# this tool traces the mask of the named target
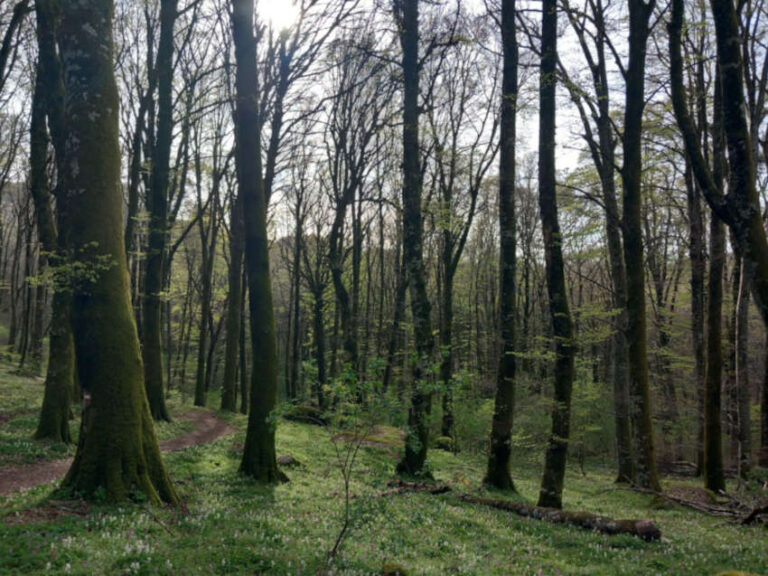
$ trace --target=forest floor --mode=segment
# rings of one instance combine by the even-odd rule
[[[178,451],[166,453],[166,462],[185,504],[177,509],[150,507],[141,503],[114,505],[61,500],[52,481],[0,498],[0,574],[313,574],[325,572],[328,554],[343,524],[345,495],[337,450],[343,455],[349,445],[325,428],[281,420],[277,430],[278,451],[291,482],[266,489],[237,474],[247,420],[242,415],[213,415],[218,432],[207,432],[189,445],[183,446],[198,420],[179,417],[192,411],[177,395],[170,402],[175,422],[157,426],[161,441],[178,438]],[[350,527],[332,569],[338,574],[380,574],[397,564],[406,574],[553,575],[675,574],[712,575],[732,570],[768,575],[768,531],[763,525],[744,527],[614,485],[611,471],[596,465],[583,474],[574,467],[567,471],[564,507],[613,517],[650,519],[663,531],[662,541],[649,543],[630,536],[607,536],[567,526],[555,525],[460,501],[460,494],[489,494],[480,488],[485,460],[482,453],[430,451],[430,464],[436,479],[453,487],[447,494],[403,493],[379,497],[388,490],[402,437],[398,430],[381,427],[362,444],[351,475]],[[35,462],[65,459],[73,449],[30,440],[42,394],[42,381],[13,375],[0,365],[0,471]],[[514,471],[520,501],[535,502],[541,469],[532,457]],[[693,499],[703,495],[699,480],[668,476],[664,481],[665,491]]]
[[[0,468],[0,496],[6,496],[18,491],[28,489],[42,483],[54,482],[64,477],[74,458],[70,456],[65,458],[43,459],[34,462],[13,464],[8,462]],[[161,441],[160,445],[163,452],[171,452],[194,446],[211,442],[223,436],[235,433],[235,429],[231,426],[217,417],[213,412],[200,410],[182,413],[175,418],[188,421],[193,427],[190,431]],[[6,421],[12,420],[12,415],[7,415]]]

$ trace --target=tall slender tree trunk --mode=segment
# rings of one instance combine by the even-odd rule
[[[93,272],[75,280],[72,320],[79,379],[86,396],[77,453],[63,484],[74,491],[91,497],[102,488],[110,500],[126,500],[137,490],[150,501],[177,502],[177,496],[161,457],[144,386],[142,364],[137,331],[132,312],[122,224],[122,200],[120,192],[119,101],[114,72],[114,47],[112,34],[113,2],[109,0],[82,0],[77,3],[66,3],[62,13],[59,43],[66,94],[64,106],[68,138],[66,150],[57,147],[56,154],[64,154],[66,170],[61,174],[65,232],[73,257]]]
[[[766,336],[764,354],[765,358],[765,362],[762,387],[762,395],[760,412],[761,426],[760,431],[761,441],[758,459],[758,465],[762,467],[768,467],[768,333]]]
[[[649,379],[646,334],[646,309],[645,298],[644,257],[641,216],[642,206],[642,158],[641,149],[643,112],[645,105],[645,66],[650,17],[655,7],[655,0],[629,0],[630,35],[629,40],[629,62],[626,75],[626,101],[624,135],[624,155],[621,173],[624,185],[623,219],[624,227],[624,255],[627,274],[627,335],[629,347],[630,414],[634,431],[635,482],[642,487],[660,491],[661,487],[656,466]]]
[[[749,341],[749,305],[752,279],[751,274],[751,269],[743,260],[740,268],[737,300],[735,304],[736,309],[735,340],[735,369],[737,425],[736,430],[737,448],[735,456],[737,468],[741,477],[746,477],[751,467],[751,425],[750,402],[749,355],[748,347]]]
[[[402,58],[404,97],[403,120],[403,225],[404,257],[409,281],[416,353],[411,362],[411,371],[413,376],[411,402],[408,418],[408,430],[404,455],[397,467],[398,472],[410,475],[423,475],[429,440],[429,417],[431,410],[431,395],[428,384],[428,367],[434,347],[434,339],[431,327],[431,307],[426,288],[426,277],[423,257],[422,180],[420,162],[419,135],[419,0],[398,0],[398,13]]]
[[[321,409],[325,408],[325,399],[323,389],[327,382],[325,357],[326,351],[326,340],[324,320],[324,310],[325,306],[323,294],[323,286],[320,286],[314,293],[313,297],[314,301],[313,308],[313,333],[314,353],[317,370],[317,379],[313,389],[313,393],[317,400],[317,404]]]
[[[558,13],[556,0],[543,0],[542,11],[539,134],[539,200],[545,256],[548,294],[555,346],[554,395],[552,411],[552,430],[547,449],[538,505],[553,508],[562,508],[562,494],[570,430],[570,409],[573,383],[575,375],[575,352],[573,326],[568,301],[562,250],[563,238],[559,227],[556,188],[555,136],[556,124],[556,97],[557,27]]]
[[[232,23],[236,62],[236,160],[240,191],[243,197],[245,232],[245,254],[250,308],[252,367],[250,412],[242,461],[240,471],[262,483],[274,483],[288,480],[277,466],[275,446],[275,428],[270,415],[276,404],[278,388],[278,365],[269,258],[269,242],[267,234],[267,202],[262,174],[259,109],[258,104],[259,93],[255,39],[253,34],[254,0],[233,0]]]
[[[160,12],[160,34],[157,57],[158,101],[157,131],[152,153],[152,164],[151,187],[147,195],[149,215],[149,241],[147,250],[143,314],[143,353],[145,382],[151,413],[154,419],[160,421],[170,421],[170,415],[165,404],[165,396],[163,388],[162,333],[162,294],[164,286],[168,230],[168,192],[169,170],[173,125],[173,73],[174,27],[177,14],[177,0],[162,0]]]
[[[697,183],[695,183],[690,161],[687,161],[685,181],[687,190],[690,241],[689,252],[691,264],[690,288],[691,292],[691,330],[694,358],[694,375],[696,396],[698,401],[696,453],[697,471],[703,470],[703,446],[704,430],[703,407],[705,375],[706,371],[705,336],[705,247],[704,223],[701,207],[700,191]]]
[[[398,242],[396,258],[397,271],[396,278],[394,309],[393,318],[388,339],[387,348],[386,364],[382,381],[382,388],[385,393],[390,387],[392,381],[398,345],[402,338],[402,333],[401,324],[405,315],[407,288],[408,290],[407,276],[407,272],[404,261],[400,255],[401,251],[400,246]]]
[[[242,289],[243,236],[242,209],[242,199],[240,193],[233,199],[231,211],[229,248],[230,252],[229,285],[229,293],[226,326],[226,338],[224,379],[222,388],[221,409],[236,412],[236,400],[238,355],[240,339],[240,333],[243,328],[241,322],[243,294]]]
[[[240,393],[241,397],[240,406],[240,413],[244,414],[248,414],[249,398],[249,389],[248,366],[246,348],[246,319],[246,311],[247,283],[245,270],[244,269],[241,281],[242,288],[241,305],[241,317],[240,324],[241,326],[239,340],[239,368],[238,373],[240,385]]]
[[[440,325],[440,352],[441,356],[440,373],[443,390],[442,406],[443,410],[441,426],[441,435],[453,439],[455,434],[454,425],[453,391],[452,387],[453,353],[453,272],[447,268],[451,267],[452,253],[444,263],[445,267],[442,300]]]
[[[516,11],[515,0],[502,0],[501,11],[501,29],[503,48],[503,66],[500,141],[500,167],[499,188],[500,272],[500,331],[495,401],[490,442],[490,448],[485,483],[503,490],[515,490],[511,474],[511,437],[515,404],[515,319],[516,273],[515,155],[516,145],[516,118],[518,87],[518,46],[516,36]]]
[[[47,115],[54,133],[62,127],[55,109],[60,103],[62,87],[56,48],[55,14],[51,13],[50,1],[39,1],[35,4],[39,53],[31,123],[31,159],[30,164],[31,190],[37,214],[38,232],[43,251],[61,257],[63,252],[62,238],[56,229],[45,167],[47,158],[48,138],[46,127]],[[49,355],[43,401],[35,438],[68,443],[72,440],[68,423],[72,396],[75,387],[75,356],[71,325],[71,293],[62,286],[54,286],[49,344]]]

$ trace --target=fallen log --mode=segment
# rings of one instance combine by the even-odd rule
[[[374,498],[378,498],[410,492],[420,492],[435,495],[443,494],[451,491],[451,487],[446,484],[439,482],[409,482],[398,478],[388,482],[389,489],[375,495]]]
[[[558,524],[566,524],[610,535],[626,534],[638,537],[646,541],[655,541],[661,539],[661,531],[654,523],[648,520],[613,519],[582,511],[567,511],[558,509],[528,505],[518,502],[462,495],[460,499],[465,502],[482,505],[514,513],[524,517],[528,517]]]

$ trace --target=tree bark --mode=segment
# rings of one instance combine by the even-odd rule
[[[138,336],[131,308],[129,282],[122,225],[122,200],[120,192],[119,101],[113,68],[114,48],[112,34],[113,2],[109,0],[82,0],[77,3],[66,3],[62,13],[59,43],[66,94],[65,100],[67,147],[55,151],[65,159],[61,200],[69,249],[79,265],[87,267],[91,273],[75,279],[72,321],[79,378],[86,396],[78,450],[62,485],[91,498],[101,489],[110,500],[126,500],[139,491],[150,501],[175,503],[178,499],[161,457],[144,386]]]
[[[243,199],[245,231],[245,254],[250,308],[252,367],[250,411],[243,455],[240,471],[262,483],[275,483],[288,480],[277,466],[275,446],[275,426],[271,416],[277,400],[278,378],[278,363],[269,260],[269,243],[267,233],[267,202],[262,175],[256,46],[253,30],[254,0],[233,0],[232,23],[236,62],[236,159],[238,178]]]
[[[431,410],[431,394],[428,389],[428,367],[434,347],[434,338],[431,326],[431,306],[426,289],[426,276],[423,255],[423,223],[421,206],[423,181],[420,164],[419,130],[419,0],[397,0],[402,56],[404,100],[403,117],[403,186],[402,191],[404,256],[409,282],[416,352],[410,364],[413,377],[405,453],[397,467],[398,472],[410,475],[423,475],[429,440],[429,417]]]
[[[645,67],[647,43],[649,32],[649,20],[655,6],[655,0],[629,0],[629,62],[626,73],[626,103],[623,145],[624,151],[624,161],[621,173],[624,185],[623,221],[625,266],[627,271],[627,335],[629,347],[630,412],[634,432],[635,482],[642,487],[660,491],[660,483],[656,466],[648,367],[646,332],[645,282],[643,261],[644,257],[641,216],[642,200],[642,161],[641,146],[643,113],[645,105]]]
[[[38,0],[35,5],[39,53],[31,123],[32,136],[30,140],[31,154],[30,169],[31,191],[36,207],[39,238],[44,252],[62,258],[64,246],[56,228],[45,168],[48,144],[48,135],[45,124],[47,115],[54,135],[61,130],[58,108],[61,104],[62,88],[58,57],[56,53],[56,15],[52,13],[50,1]],[[49,355],[43,402],[35,438],[71,443],[69,423],[71,397],[75,388],[75,355],[71,324],[71,294],[64,286],[54,286],[49,344]],[[49,259],[41,254],[41,261]]]
[[[166,247],[168,232],[168,189],[170,156],[173,134],[173,71],[174,31],[178,0],[162,0],[160,11],[160,34],[156,67],[158,94],[157,134],[152,151],[152,165],[151,186],[147,196],[149,215],[149,235],[144,282],[143,331],[143,352],[145,383],[151,414],[156,421],[170,421],[170,415],[165,404],[165,396],[163,388],[162,331],[161,317],[163,284],[166,261]]]
[[[486,506],[515,513],[521,516],[538,519],[558,524],[566,524],[610,535],[627,534],[649,541],[655,541],[661,539],[661,532],[650,520],[633,520],[613,519],[586,512],[572,511],[564,511],[557,509],[538,506],[531,506],[517,502],[506,500],[497,500],[467,496],[463,496],[462,501]]]
[[[556,0],[543,0],[542,9],[539,133],[539,200],[546,265],[547,284],[555,347],[554,394],[552,412],[552,431],[548,443],[538,505],[558,509],[562,507],[562,494],[570,430],[570,410],[573,382],[575,375],[575,348],[573,338],[573,328],[567,294],[562,248],[563,238],[559,227],[556,188],[555,134],[556,128],[556,98],[557,22],[558,14]]]
[[[490,448],[485,483],[502,490],[515,490],[511,474],[511,440],[515,403],[515,381],[516,361],[515,354],[516,239],[515,184],[516,119],[518,88],[518,46],[516,36],[516,11],[515,0],[502,0],[500,22],[503,47],[503,65],[500,140],[499,213],[500,247],[499,265],[500,269],[500,337],[494,411],[490,441]]]
[[[236,408],[237,370],[240,333],[243,328],[241,322],[243,293],[242,289],[243,236],[244,232],[242,218],[242,198],[239,193],[232,201],[230,224],[229,248],[230,252],[229,285],[229,293],[226,326],[226,340],[224,377],[222,389],[221,409],[234,412]]]

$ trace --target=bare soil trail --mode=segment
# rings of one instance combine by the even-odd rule
[[[15,492],[31,488],[39,484],[52,482],[63,478],[72,463],[72,457],[64,459],[44,461],[16,466],[0,468],[0,496],[6,496]],[[213,411],[192,411],[176,417],[194,421],[195,427],[190,431],[160,443],[162,451],[169,452],[178,451],[188,447],[209,443],[217,439],[234,433],[235,429],[225,422],[219,419]]]

